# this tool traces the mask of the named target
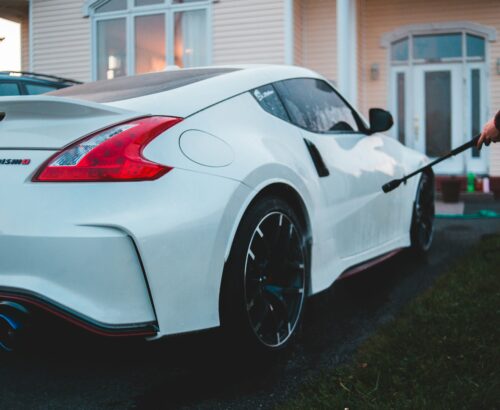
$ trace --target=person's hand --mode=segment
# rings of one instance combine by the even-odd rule
[[[489,121],[488,121],[484,127],[477,145],[478,149],[482,149],[481,148],[483,144],[489,145],[492,142],[496,142],[500,141],[500,131],[496,128],[495,123],[495,118],[493,118]]]

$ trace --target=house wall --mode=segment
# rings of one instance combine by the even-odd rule
[[[27,15],[26,17],[21,20],[21,71],[30,71],[29,62],[29,19]]]
[[[285,31],[284,0],[223,0],[213,4],[213,64],[217,65],[222,64],[267,63],[283,64],[285,60]]]
[[[337,39],[336,26],[336,0],[302,0],[302,6],[301,10],[302,14],[302,65],[320,73],[330,80],[337,81],[337,69],[336,56],[337,50],[336,43]]]
[[[364,113],[368,112],[368,107],[388,107],[388,76],[389,72],[388,57],[388,50],[381,47],[380,42],[381,36],[385,33],[390,32],[401,26],[411,24],[454,21],[468,21],[490,26],[496,28],[499,37],[496,42],[489,42],[490,100],[491,114],[500,108],[500,75],[496,74],[496,62],[500,55],[500,9],[498,0],[478,0],[474,1],[466,0],[441,1],[429,0],[410,1],[405,0],[359,0],[359,5],[362,10],[360,23],[364,43],[361,52],[362,74],[365,79],[361,84],[363,89],[360,95],[360,105]],[[490,148],[490,174],[500,176],[500,145]],[[380,78],[375,81],[369,80],[369,71],[372,63],[378,63],[380,67]]]
[[[303,66],[303,21],[302,0],[294,0],[293,6],[294,10],[294,64],[299,66]]]
[[[90,20],[83,17],[83,0],[33,0],[32,6],[33,50],[33,71],[48,74],[52,74],[84,81],[91,81],[91,45]]]

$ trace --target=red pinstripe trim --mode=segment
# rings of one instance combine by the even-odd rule
[[[63,311],[62,309],[52,306],[48,303],[37,299],[36,297],[6,293],[0,293],[0,299],[23,302],[29,305],[37,307],[74,325],[101,336],[112,337],[149,336],[153,336],[157,333],[152,329],[135,329],[131,328],[127,329],[111,329],[113,328],[106,329],[90,323],[82,319],[76,317],[69,313]]]
[[[389,259],[397,254],[405,248],[400,248],[385,254],[379,257],[377,257],[368,261],[348,269],[341,274],[337,280],[341,280],[366,270],[384,261]]]

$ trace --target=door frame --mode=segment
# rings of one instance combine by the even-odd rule
[[[488,88],[487,67],[486,62],[469,62],[465,65],[464,98],[467,103],[464,106],[464,141],[473,137],[472,133],[471,90],[472,82],[471,78],[472,70],[476,69],[480,69],[480,102],[481,106],[479,119],[480,127],[488,121]],[[465,154],[466,167],[467,171],[477,174],[486,174],[488,171],[488,155],[487,150],[481,150],[478,157],[473,157],[473,151],[469,150]]]
[[[388,69],[388,83],[386,87],[388,95],[388,107],[394,115],[395,125],[389,135],[398,140],[397,115],[396,74],[405,72],[405,104],[406,108],[405,119],[405,130],[406,144],[409,148],[418,149],[413,137],[413,122],[415,110],[419,102],[411,95],[413,86],[408,85],[414,82],[414,70],[423,65],[445,65],[453,62],[461,66],[462,96],[463,108],[461,112],[462,123],[461,143],[465,142],[471,138],[471,121],[472,115],[469,101],[471,84],[470,70],[478,67],[481,71],[480,97],[482,106],[480,110],[480,120],[482,124],[489,118],[491,101],[489,88],[490,76],[490,51],[489,43],[497,40],[497,29],[467,21],[446,21],[424,24],[412,24],[399,27],[393,31],[382,34],[380,43],[382,47],[388,50],[386,61]],[[461,58],[452,59],[448,62],[424,63],[413,59],[413,37],[420,35],[448,34],[461,33],[463,52]],[[464,154],[464,164],[462,172],[472,172],[478,174],[487,174],[489,170],[489,159],[486,152],[482,152],[479,158],[472,157],[472,150]],[[468,34],[480,37],[485,40],[485,53],[483,58],[466,57],[466,38]],[[409,40],[407,61],[392,61],[391,56],[391,45],[406,38]],[[441,173],[438,166],[437,173]]]

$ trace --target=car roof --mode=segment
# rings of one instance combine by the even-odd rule
[[[47,95],[84,100],[112,105],[120,108],[154,114],[161,114],[185,117],[212,105],[262,85],[289,78],[311,77],[316,78],[321,78],[317,73],[301,67],[276,65],[237,65],[233,66],[206,67],[171,70],[161,72],[94,82],[52,92]]]
[[[233,72],[239,69],[229,68],[210,68],[182,69],[152,73],[127,77],[121,77],[109,80],[102,80],[52,92],[49,94],[64,97],[68,97],[87,100],[95,102],[110,102],[145,96],[171,90],[227,73]]]
[[[56,76],[37,73],[20,71],[0,71],[0,79],[2,80],[22,82],[27,82],[53,86],[56,87],[61,87],[68,86],[76,84],[82,84],[78,81],[69,79]]]

